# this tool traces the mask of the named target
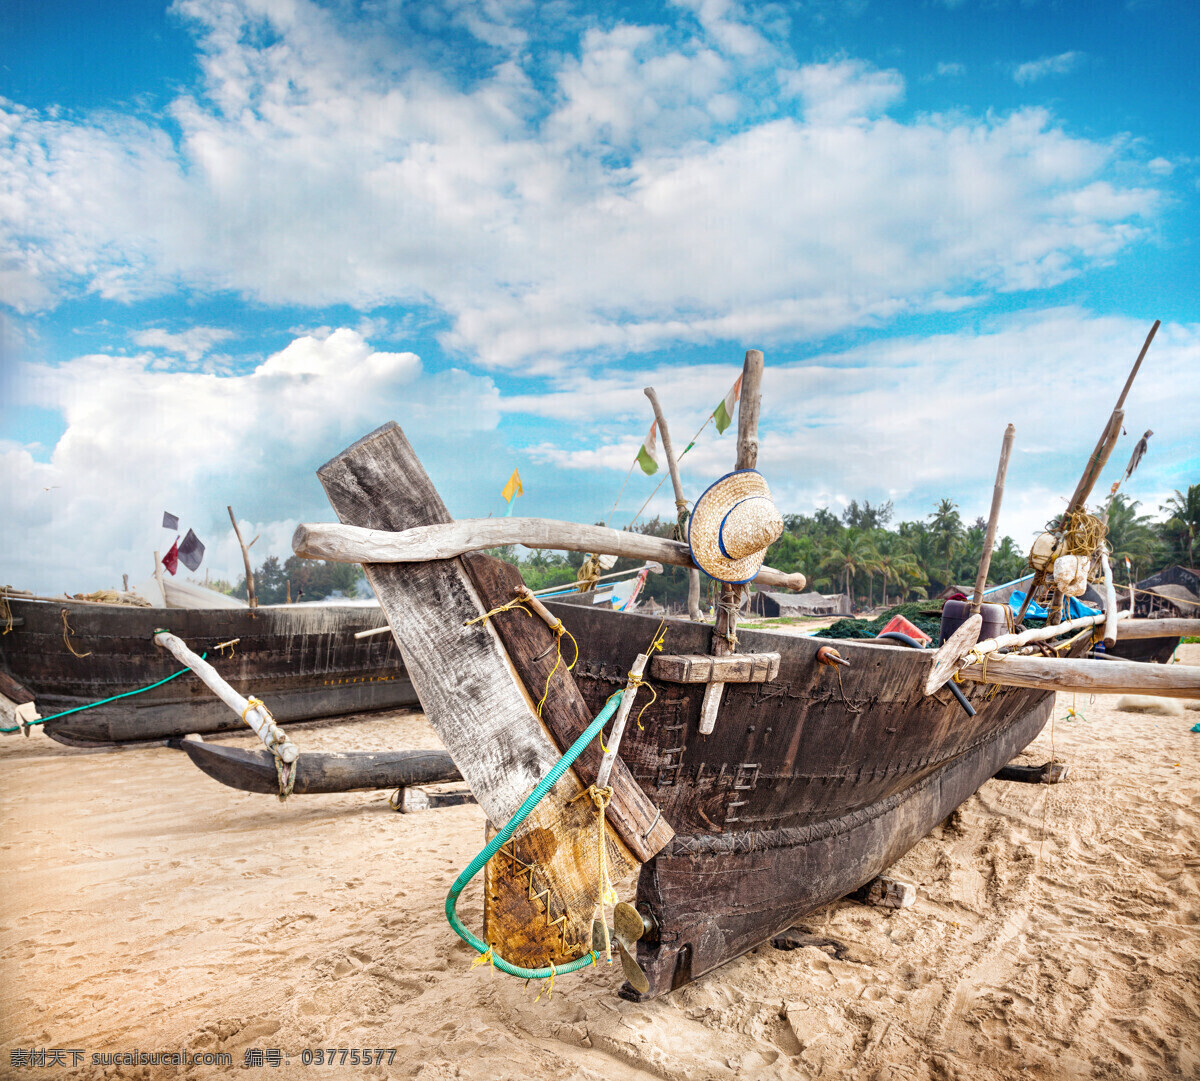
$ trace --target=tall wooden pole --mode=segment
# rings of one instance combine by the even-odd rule
[[[257,608],[257,603],[255,593],[253,576],[248,549],[241,535],[239,526],[231,506],[226,506],[237,539],[240,546],[244,562],[247,591],[248,604],[250,608]]]
[[[761,388],[764,363],[764,356],[761,350],[746,351],[738,410],[738,446],[735,470],[754,469],[757,463],[758,447],[758,425],[761,403]],[[747,586],[722,582],[721,595],[714,626],[710,650],[714,656],[725,656],[735,650],[737,612]],[[701,734],[710,734],[713,730],[723,691],[724,683],[714,682],[707,685],[703,701],[699,729]]]
[[[1004,491],[1007,467],[1015,435],[1015,427],[1010,422],[1005,430],[981,559],[970,611],[974,614],[980,611],[998,525],[998,520]]]
[[[686,508],[677,462],[673,450],[666,422],[654,388],[648,386],[643,390],[651,403],[663,444],[676,501],[677,515]],[[693,567],[688,570],[688,615],[694,621],[701,621],[701,616],[699,605],[700,591],[699,570]],[[686,542],[686,537],[678,538]]]
[[[1073,513],[1084,505],[1095,483],[1103,469],[1120,434],[1124,415],[1123,406],[1136,376],[1160,325],[1160,320],[1155,320],[1147,336],[1097,444],[1085,467],[1083,474],[1059,525],[1059,531],[1063,529]],[[1040,571],[1035,574],[1017,618],[1018,623],[1022,620],[1037,590],[1045,579],[1045,571]],[[1056,596],[1051,608],[1057,610],[1060,599]],[[1053,620],[1054,610],[1049,616]]]

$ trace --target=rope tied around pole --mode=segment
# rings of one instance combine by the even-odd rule
[[[497,615],[510,610],[518,608],[525,612],[528,617],[533,618],[533,613],[522,600],[518,598],[495,608],[475,618],[464,622],[464,627],[473,625],[477,623],[485,623],[490,619]]]
[[[673,530],[673,539],[682,543],[687,543],[687,527],[690,514],[690,503],[686,499],[678,498],[675,501],[677,516],[677,520]]]
[[[536,707],[536,714],[540,718],[548,696],[551,679],[562,663],[562,639],[564,635],[572,640],[575,650],[575,655],[572,661],[566,667],[568,671],[573,669],[579,658],[579,649],[578,642],[568,630],[567,630],[561,619],[551,628],[556,640],[557,654],[555,663],[547,677],[543,694]]]
[[[246,716],[255,709],[264,718],[266,735],[264,742],[274,757],[279,788],[278,798],[282,803],[292,794],[298,768],[298,759],[290,763],[285,762],[279,752],[279,744],[286,741],[286,737],[277,726],[272,713],[261,700],[253,696],[248,696],[247,705],[240,715],[244,724],[253,728]]]
[[[603,929],[603,938],[607,963],[611,963],[611,944],[605,912],[605,906],[615,904],[619,900],[612,885],[608,869],[607,842],[606,809],[611,800],[613,791],[610,785],[599,789],[594,783],[585,791],[574,797],[573,802],[586,796],[590,797],[597,811],[598,895],[593,914],[593,927],[598,921]]]

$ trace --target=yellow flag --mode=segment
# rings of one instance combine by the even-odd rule
[[[514,496],[523,495],[523,488],[520,476],[518,470],[514,469],[512,474],[502,491],[502,495],[506,501],[511,503]]]

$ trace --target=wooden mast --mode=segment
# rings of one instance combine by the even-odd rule
[[[1059,533],[1065,527],[1073,513],[1084,505],[1105,465],[1120,434],[1124,416],[1123,407],[1134,380],[1160,325],[1160,320],[1155,320],[1147,336],[1123,388],[1118,400],[1090,457],[1075,491],[1059,523]],[[1018,623],[1022,620],[1037,590],[1045,579],[1045,571],[1037,571],[1016,619]],[[1056,591],[1050,614],[1052,622],[1060,600]]]
[[[674,491],[677,513],[687,508],[685,501],[677,464],[665,419],[654,388],[646,387],[643,392],[650,400],[662,440]],[[699,570],[693,566],[688,571],[688,613],[690,619],[698,622],[702,619],[699,606],[700,589]],[[680,540],[687,539],[680,536]]]
[[[998,521],[1004,490],[1007,467],[1015,435],[1015,426],[1010,423],[1006,428],[1004,435],[982,554],[970,610],[973,615],[980,611],[998,525]]]
[[[255,593],[253,576],[248,549],[241,535],[239,526],[231,506],[226,506],[237,539],[241,550],[244,563],[247,590],[248,606],[252,608],[257,608],[257,601]]]
[[[758,447],[758,425],[761,403],[761,387],[764,364],[763,351],[751,349],[745,355],[738,413],[738,445],[735,470],[755,469],[757,463]],[[717,657],[725,656],[735,651],[737,614],[743,596],[747,589],[746,585],[723,583],[713,631],[710,652]],[[714,682],[707,685],[703,701],[699,726],[700,734],[707,735],[713,731],[723,692],[724,683]]]

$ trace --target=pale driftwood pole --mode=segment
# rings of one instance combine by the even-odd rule
[[[998,525],[998,521],[1004,490],[1007,467],[1015,435],[1015,427],[1010,422],[1005,430],[984,543],[970,612],[974,614],[980,611]]]
[[[215,694],[253,729],[268,750],[286,764],[294,763],[299,756],[299,750],[278,727],[268,712],[257,707],[251,708],[250,701],[231,687],[208,662],[190,650],[182,640],[170,632],[160,631],[154,635],[155,643],[170,652],[208,686]]]
[[[516,543],[532,548],[592,552],[635,558],[688,567],[695,566],[687,544],[663,538],[571,522],[528,518],[462,520],[414,527],[394,532],[336,523],[300,523],[292,538],[293,551],[302,558],[364,563],[416,563],[452,558],[474,551]],[[755,581],[797,591],[804,590],[807,580],[801,572],[787,573],[763,566]]]
[[[677,464],[666,423],[654,388],[646,387],[643,392],[650,400],[662,440],[675,497],[677,513],[687,508],[685,501]],[[698,622],[702,619],[699,606],[700,591],[699,570],[693,567],[688,570],[688,610],[689,618]]]
[[[160,553],[157,551],[154,552],[154,576],[162,597],[163,608],[167,607],[167,604],[164,581],[162,575],[162,569]]]
[[[243,556],[247,589],[248,606],[256,609],[257,603],[254,587],[254,582],[248,549],[244,542],[235,516],[231,506],[226,507]]]
[[[618,752],[625,725],[635,700],[637,690],[649,659],[648,654],[639,654],[631,667],[626,686],[609,734],[608,741],[597,775],[595,785],[598,789],[606,787]]]
[[[1156,319],[1147,336],[1102,434],[1085,467],[1083,474],[1060,522],[1059,530],[1065,526],[1071,514],[1085,503],[1095,483],[1103,469],[1120,434],[1124,415],[1123,406],[1136,376],[1160,325],[1160,321]],[[1035,575],[1017,618],[1018,623],[1023,619],[1037,589],[1045,579],[1045,571],[1039,571]]]
[[[1163,619],[1128,619],[1120,621],[1117,625],[1117,637],[1119,641],[1160,637],[1189,636],[1200,636],[1200,619],[1172,618]]]
[[[1105,613],[1106,617],[1103,642],[1106,648],[1111,648],[1117,640],[1117,616],[1116,597],[1111,568],[1107,553],[1102,544],[1100,555],[1105,591]]]
[[[761,388],[765,357],[761,351],[753,349],[746,351],[738,410],[738,445],[735,470],[754,469],[757,463],[758,447],[758,425],[761,403]],[[746,586],[722,582],[722,591],[714,626],[710,652],[715,656],[725,656],[735,650],[729,639],[736,637],[737,612]],[[724,683],[714,682],[707,685],[702,705],[699,727],[699,732],[705,736],[713,731],[723,692]]]

